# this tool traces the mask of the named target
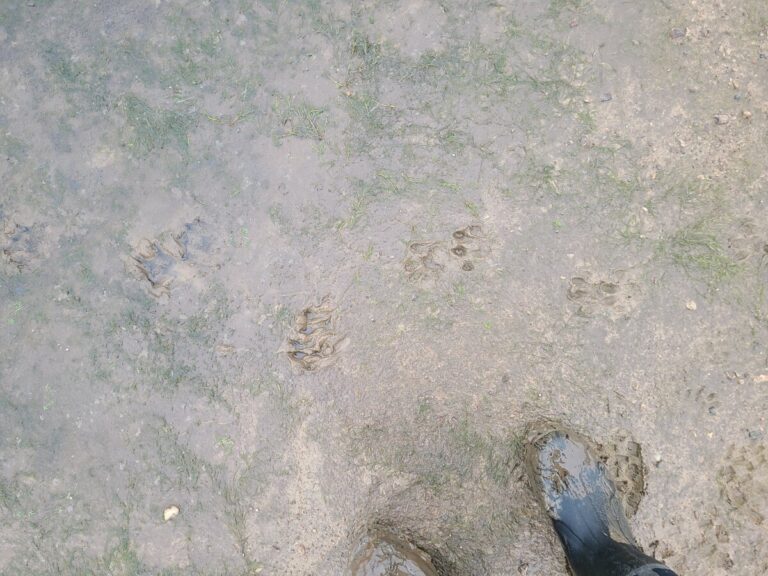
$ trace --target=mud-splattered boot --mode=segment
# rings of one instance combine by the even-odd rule
[[[424,552],[407,542],[399,540],[389,535],[381,534],[379,535],[365,537],[355,551],[349,570],[350,576],[437,576],[437,572],[433,566],[430,557]]]
[[[575,433],[549,430],[530,434],[527,452],[528,473],[537,493],[541,494],[545,508],[563,545],[569,565],[575,576],[675,576],[674,572],[653,558],[643,553],[633,538],[617,491],[603,464],[596,456],[589,440]]]

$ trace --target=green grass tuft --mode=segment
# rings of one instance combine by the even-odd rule
[[[275,135],[280,139],[291,136],[320,142],[324,140],[329,120],[327,110],[312,105],[296,96],[279,96],[274,97],[272,107],[273,111],[277,118],[279,126]]]
[[[143,157],[155,150],[170,147],[174,147],[185,155],[188,151],[189,145],[188,134],[195,127],[197,120],[195,115],[164,109],[156,109],[149,106],[144,100],[133,94],[127,94],[120,100],[120,108],[124,114],[129,131],[127,145],[136,156]]]
[[[550,0],[548,11],[548,16],[555,18],[561,15],[562,12],[566,10],[575,11],[581,8],[584,4],[584,0]]]
[[[656,249],[657,254],[668,258],[691,275],[710,284],[714,284],[731,278],[739,272],[740,268],[739,264],[729,257],[712,227],[712,222],[705,219],[683,228],[658,243]]]

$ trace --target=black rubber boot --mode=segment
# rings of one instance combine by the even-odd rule
[[[437,576],[437,572],[433,566],[429,555],[411,544],[386,534],[380,534],[373,536],[366,536],[359,544],[354,554],[349,570],[350,576]]]
[[[653,558],[643,553],[633,538],[617,491],[603,464],[595,455],[588,440],[578,434],[551,429],[531,434],[527,454],[528,473],[535,489],[541,496],[546,510],[563,545],[569,565],[575,576],[675,576],[674,572]]]

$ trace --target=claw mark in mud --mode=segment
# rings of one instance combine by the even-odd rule
[[[3,224],[0,239],[0,248],[4,262],[20,272],[33,266],[36,261],[47,256],[44,244],[41,239],[43,235],[43,226],[24,226],[9,220]]]
[[[181,281],[188,281],[197,276],[198,271],[192,264],[193,259],[198,266],[202,264],[199,257],[210,251],[211,240],[203,234],[202,222],[197,219],[183,227],[180,231],[167,234],[159,239],[153,240],[143,239],[139,241],[133,253],[126,262],[127,268],[139,278],[149,282],[149,292],[156,297],[169,296],[172,284]]]
[[[171,284],[174,278],[172,271],[177,261],[181,256],[180,246],[174,241],[161,244],[156,241],[150,241],[144,238],[139,243],[132,257],[134,269],[150,283],[150,292],[157,297],[169,294]]]
[[[477,260],[483,260],[487,255],[487,240],[483,233],[481,226],[474,224],[454,231],[449,241],[410,242],[407,247],[407,253],[403,265],[408,279],[413,281],[436,280],[445,272],[451,270],[470,272],[475,269]]]
[[[599,445],[597,449],[598,455],[612,475],[622,499],[622,503],[629,518],[636,513],[642,498],[645,493],[645,472],[640,445],[632,439],[628,433],[621,431],[612,441]]]
[[[585,317],[591,317],[597,314],[602,313],[614,320],[628,315],[636,305],[639,288],[634,282],[623,280],[623,273],[618,272],[615,281],[601,280],[592,280],[588,277],[572,277],[567,292],[567,298],[577,305],[576,314]]]
[[[329,298],[325,297],[319,304],[306,307],[295,316],[293,333],[288,337],[281,350],[286,353],[293,366],[310,371],[330,365],[347,345],[348,341],[346,337],[338,335],[335,330],[335,314],[336,310],[332,305]]]
[[[722,497],[730,506],[729,515],[749,524],[757,526],[763,524],[768,513],[768,455],[764,444],[744,446],[738,449],[731,445],[726,455],[725,461],[718,473],[718,483]]]

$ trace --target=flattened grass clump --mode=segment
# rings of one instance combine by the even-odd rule
[[[42,50],[42,58],[55,85],[66,95],[69,102],[79,110],[102,110],[108,107],[110,99],[106,76],[95,69],[90,60],[82,61],[76,57],[69,48],[63,45],[47,42]]]
[[[154,109],[143,100],[134,94],[127,94],[121,100],[119,106],[125,116],[129,134],[127,140],[127,145],[137,157],[143,157],[155,150],[170,147],[174,147],[183,154],[187,154],[189,147],[188,134],[197,124],[197,119],[194,115],[166,109]]]
[[[0,155],[15,162],[19,162],[27,158],[27,146],[20,140],[8,132],[0,132]]]
[[[468,89],[486,94],[505,95],[522,82],[518,73],[509,69],[507,53],[476,42],[463,45],[451,46],[447,49],[439,52],[431,51],[421,56],[419,60],[409,65],[399,67],[400,80],[426,84],[437,87],[450,86],[454,88]]]
[[[58,80],[66,83],[73,84],[77,82],[85,76],[85,70],[82,65],[75,61],[69,51],[60,46],[51,44],[44,49],[43,56],[50,71]]]
[[[548,11],[548,15],[553,18],[559,17],[563,11],[568,10],[575,11],[581,8],[584,4],[583,0],[550,0]]]
[[[665,256],[692,276],[706,282],[711,285],[731,278],[740,271],[740,266],[728,254],[712,228],[712,224],[707,220],[701,220],[693,224],[680,229],[670,236],[659,241],[656,250],[658,255]]]
[[[105,573],[116,576],[137,576],[144,573],[145,568],[139,559],[136,551],[131,544],[127,537],[125,537],[105,555],[102,568],[108,572]]]
[[[276,134],[278,139],[292,136],[305,139],[310,139],[319,142],[324,140],[329,120],[328,114],[326,109],[314,106],[294,95],[289,96],[279,95],[274,98],[272,108],[274,113],[277,117],[279,127]]]
[[[18,491],[18,487],[15,482],[8,481],[0,477],[0,511],[15,512],[20,503],[17,493]]]
[[[488,480],[497,486],[504,487],[509,483],[521,461],[522,440],[520,434],[510,433],[500,437],[479,433],[466,417],[441,424],[436,431],[433,427],[434,439],[431,434],[424,435],[423,428],[431,421],[430,406],[421,403],[417,409],[415,424],[420,426],[408,427],[397,436],[383,426],[367,426],[353,432],[360,456],[370,464],[411,477],[415,482],[436,494],[452,486]],[[382,441],[387,436],[387,442]]]

